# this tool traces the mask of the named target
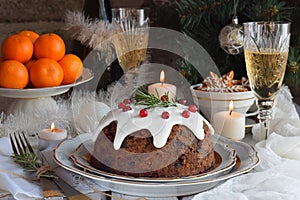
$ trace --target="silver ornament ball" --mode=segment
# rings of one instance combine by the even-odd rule
[[[220,47],[227,53],[232,55],[236,55],[243,52],[243,28],[242,26],[238,24],[238,21],[236,17],[234,17],[231,24],[227,25],[221,29],[220,33],[219,34],[219,39]]]

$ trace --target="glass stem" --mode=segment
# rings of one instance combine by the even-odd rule
[[[272,114],[273,100],[257,100],[257,104],[259,111],[258,117],[260,125],[260,139],[267,139],[267,138],[269,134],[269,129],[270,121],[272,118]]]

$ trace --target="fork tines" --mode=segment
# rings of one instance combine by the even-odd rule
[[[27,150],[28,151],[34,154],[34,152],[24,132],[23,131],[20,133],[11,133],[10,136],[10,140],[11,144],[14,154],[19,155],[25,154]]]

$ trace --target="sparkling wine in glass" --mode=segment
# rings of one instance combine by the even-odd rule
[[[120,29],[119,33],[115,34],[113,38],[113,41],[118,59],[119,63],[125,73],[129,70],[138,66],[144,61],[146,55],[149,35],[149,18],[145,18],[145,9],[125,8],[113,8],[112,11],[112,20],[119,25]]]
[[[256,102],[259,110],[260,134],[261,138],[257,139],[267,139],[269,132],[269,124],[272,117],[272,110],[274,99],[282,84],[285,72],[289,49],[290,31],[290,23],[286,22],[275,22],[271,21],[267,22],[250,22],[244,23],[244,52],[248,78],[249,78],[250,86],[256,97]]]

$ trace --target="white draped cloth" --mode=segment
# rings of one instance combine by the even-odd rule
[[[233,200],[272,200],[276,199],[293,200],[300,199],[300,120],[295,107],[292,101],[292,97],[287,87],[283,87],[275,101],[274,114],[272,122],[271,120],[270,133],[271,133],[267,139],[256,143],[255,148],[258,152],[261,162],[252,172],[230,179],[211,190],[199,194],[194,196],[192,200]],[[259,130],[259,126],[255,125],[252,130],[253,138],[258,138]]]
[[[16,164],[11,157],[13,151],[10,144],[9,138],[5,137],[0,138],[0,190],[4,195],[8,193],[2,191],[7,191],[17,200],[23,200],[42,199],[43,197],[42,189],[38,181],[31,181],[35,178],[32,174],[24,172],[23,168]],[[102,193],[98,193],[94,191],[103,191],[103,188],[97,185],[90,180],[85,179],[85,181],[79,176],[65,170],[57,165],[52,158],[52,150],[46,149],[43,153],[45,157],[48,161],[50,166],[54,168],[56,173],[63,179],[75,188],[93,199],[101,199]],[[62,199],[61,197],[56,199]]]
[[[0,138],[0,146],[1,144],[0,153],[0,181],[0,189],[8,191],[12,194],[15,199],[20,199],[24,200],[28,199],[41,198],[42,196],[42,192],[37,182],[28,181],[20,176],[23,176],[29,179],[34,178],[28,174],[24,172],[23,168],[22,168],[11,159],[10,155],[12,155],[12,149],[8,138]]]

